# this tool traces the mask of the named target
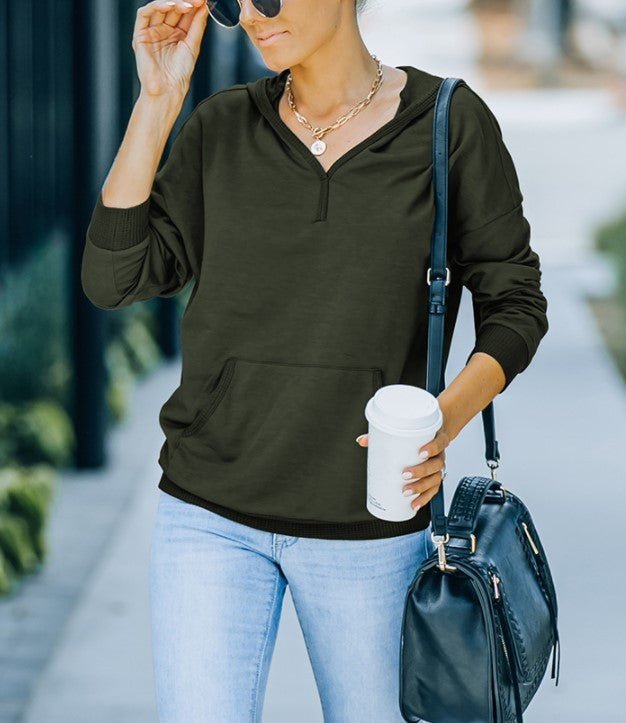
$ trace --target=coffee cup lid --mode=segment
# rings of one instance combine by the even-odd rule
[[[366,419],[381,428],[389,428],[401,431],[419,431],[441,423],[441,411],[436,397],[424,389],[412,385],[398,384],[382,386],[370,399],[365,409]]]

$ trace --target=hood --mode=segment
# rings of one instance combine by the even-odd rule
[[[405,71],[408,77],[407,83],[400,93],[401,103],[395,120],[409,119],[414,117],[434,102],[438,88],[443,78],[409,65],[401,65],[396,67]],[[283,92],[290,69],[286,68],[276,74],[263,76],[246,84],[250,96],[262,114],[272,121],[278,114],[277,109],[279,100]]]

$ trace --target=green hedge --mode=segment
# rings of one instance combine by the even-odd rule
[[[76,441],[70,413],[73,403],[73,385],[69,304],[69,245],[57,239],[40,246],[23,264],[5,270],[1,279],[0,308],[0,471],[0,595],[8,592],[19,577],[37,568],[45,558],[45,523],[56,478],[55,468],[71,465]],[[134,380],[154,370],[161,361],[161,352],[156,342],[156,319],[150,302],[104,315],[105,342],[106,396],[109,418],[117,422],[125,418]],[[192,289],[191,284],[176,298],[181,315]]]
[[[53,400],[42,399],[20,404],[0,403],[0,467],[15,464],[24,466],[34,464],[46,463],[56,467],[64,466],[71,462],[75,441],[75,435],[71,420],[62,406]]]
[[[597,227],[595,234],[595,243],[598,250],[607,254],[612,258],[616,265],[618,276],[618,292],[619,300],[626,309],[626,210],[607,222]]]
[[[46,531],[46,523],[57,480],[56,472],[50,465],[40,464],[28,468],[13,466],[0,469],[0,594],[5,594],[10,591],[21,575],[31,573],[42,564],[47,554]]]
[[[4,271],[0,283],[0,399],[16,406],[35,400],[48,400],[59,405],[69,414],[73,405],[73,380],[71,350],[71,318],[69,314],[69,295],[70,291],[68,245],[57,239],[43,244],[22,264]],[[125,417],[134,379],[153,370],[161,362],[161,353],[155,341],[155,319],[150,302],[104,314],[107,398],[111,419],[118,421]]]

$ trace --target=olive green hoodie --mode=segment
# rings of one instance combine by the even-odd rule
[[[356,539],[389,537],[426,528],[431,517],[428,504],[407,522],[387,522],[372,516],[366,508],[366,451],[354,439],[367,429],[364,406],[379,386],[398,383],[425,386],[428,288],[426,280],[434,215],[432,187],[432,131],[434,102],[441,78],[411,66],[399,66],[409,74],[395,117],[342,155],[326,172],[309,149],[282,120],[276,108],[289,70],[221,90],[200,101],[181,127],[144,203],[128,208],[105,207],[99,194],[87,232],[82,265],[82,288],[95,306],[112,311],[155,296],[172,296],[193,280],[193,289],[181,323],[182,371],[180,384],[163,405],[159,419],[165,438],[158,460],[163,472],[159,487],[173,495],[259,529],[297,536]],[[464,83],[453,94],[450,113],[449,218],[448,252],[450,273],[444,354],[447,358],[463,285],[471,290],[481,315],[475,350],[489,353],[501,364],[508,384],[529,364],[547,330],[547,302],[541,290],[539,258],[529,245],[530,227],[523,213],[518,177],[494,115],[476,92]]]

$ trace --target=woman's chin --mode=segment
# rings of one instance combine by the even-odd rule
[[[293,63],[288,54],[284,53],[265,51],[262,50],[261,53],[265,64],[267,68],[275,72],[279,72],[292,65]]]

